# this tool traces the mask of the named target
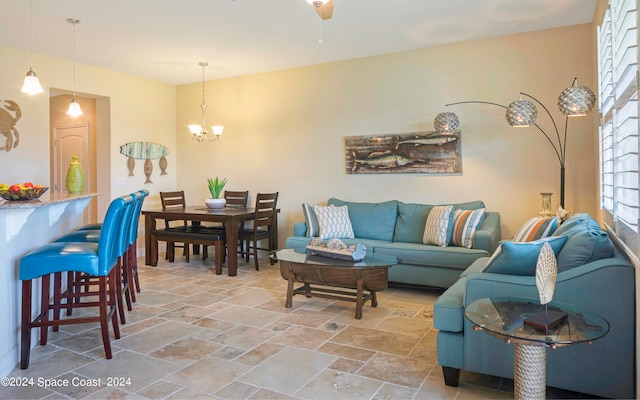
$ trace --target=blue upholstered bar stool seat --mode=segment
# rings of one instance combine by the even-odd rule
[[[31,328],[40,328],[40,345],[46,345],[49,325],[55,328],[61,325],[99,322],[106,358],[112,358],[112,353],[109,334],[109,318],[111,321],[115,338],[121,338],[116,311],[116,287],[120,284],[116,270],[118,255],[118,245],[123,231],[119,228],[124,222],[124,209],[133,201],[132,196],[115,198],[108,208],[98,242],[55,242],[39,247],[21,258],[19,276],[22,283],[21,350],[20,368],[28,369],[31,344]],[[78,272],[97,277],[97,290],[78,293],[66,290],[71,297],[84,296],[98,296],[98,300],[75,303],[66,296],[60,294],[63,272],[71,273]],[[62,319],[60,315],[61,309],[69,307],[97,307],[99,311],[99,316],[86,316]],[[32,281],[37,278],[42,278],[40,311],[36,318],[32,320]],[[54,290],[53,303],[50,298],[50,276],[54,274]],[[49,317],[53,309],[53,318]]]
[[[126,322],[123,297],[126,301],[128,310],[132,311],[132,297],[128,277],[132,275],[128,271],[129,266],[127,264],[129,243],[130,227],[133,223],[134,212],[138,197],[135,193],[121,197],[129,199],[122,210],[123,216],[122,223],[118,225],[117,257],[116,272],[120,285],[116,288],[118,311],[122,325]],[[92,242],[96,243],[100,241],[102,229],[98,230],[77,230],[57,239],[56,242]],[[73,290],[81,289],[78,284],[82,281],[93,280],[97,278],[89,274],[82,274],[78,272],[70,276],[68,285]],[[68,311],[68,314],[72,311],[71,307]]]

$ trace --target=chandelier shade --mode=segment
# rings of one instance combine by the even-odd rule
[[[453,134],[458,131],[459,127],[459,118],[455,113],[451,112],[443,112],[436,115],[434,122],[434,127],[436,132],[440,134]]]
[[[593,91],[589,88],[585,86],[576,86],[576,78],[572,86],[562,91],[558,98],[558,107],[563,114],[569,117],[580,116],[584,116],[592,110],[596,102],[596,97]]]
[[[224,127],[219,125],[211,126],[214,137],[207,136],[209,132],[206,127],[205,117],[205,113],[207,106],[205,100],[205,74],[204,70],[207,65],[208,67],[208,62],[200,62],[199,64],[202,68],[202,102],[201,106],[202,116],[202,122],[200,125],[194,124],[188,125],[189,130],[192,135],[192,140],[199,142],[209,141],[213,141],[219,139],[222,134]]]
[[[32,0],[30,2],[30,34],[31,40],[30,63],[30,67],[25,77],[21,92],[31,95],[39,94],[44,92],[44,89],[42,87],[36,74],[33,70],[33,4]]]
[[[537,114],[537,110],[534,104],[527,100],[518,100],[509,104],[506,109],[505,116],[508,124],[513,127],[528,127],[534,124]]]
[[[65,21],[73,25],[73,99],[69,106],[67,111],[67,115],[75,118],[83,114],[79,104],[76,98],[76,73],[75,50],[75,26],[81,22],[79,19],[69,18]]]

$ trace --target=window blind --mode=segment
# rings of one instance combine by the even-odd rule
[[[600,190],[604,221],[609,229],[632,254],[638,260],[640,255],[639,226],[639,193],[640,183],[639,172],[638,99],[638,23],[637,0],[610,0],[598,30],[598,76],[599,106],[601,118],[599,130],[600,148]]]

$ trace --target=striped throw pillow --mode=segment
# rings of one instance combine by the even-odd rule
[[[453,211],[453,206],[449,205],[450,206],[435,206],[430,210],[426,220],[423,236],[423,243],[425,244],[436,245],[442,247],[446,247],[448,244],[448,230],[451,214]]]
[[[558,217],[535,217],[528,220],[520,229],[513,238],[513,242],[528,242],[544,238],[552,235],[558,227]]]
[[[305,236],[308,237],[315,237],[319,236],[319,230],[317,218],[312,204],[304,203],[303,202],[302,206],[306,224],[307,230]]]
[[[459,247],[472,248],[474,235],[477,229],[480,225],[485,215],[485,208],[474,210],[456,210],[454,214],[454,218],[452,240],[452,244]]]

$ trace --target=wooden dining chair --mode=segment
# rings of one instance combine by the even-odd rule
[[[239,230],[238,235],[238,240],[245,243],[245,255],[247,263],[250,256],[254,257],[255,270],[259,270],[258,259],[258,251],[267,251],[270,253],[275,250],[273,238],[276,233],[274,230],[274,220],[276,216],[277,207],[278,192],[273,193],[258,193],[256,197],[255,208],[255,214],[252,227]],[[268,240],[268,247],[259,247],[258,242],[262,240]]]
[[[181,209],[186,206],[184,191],[173,191],[169,192],[159,192],[163,210]],[[186,262],[189,262],[190,255],[189,254],[189,243],[183,243],[179,245],[176,245],[176,241],[171,241],[170,238],[167,242],[167,248],[165,256],[165,259],[169,259],[169,255],[175,254],[175,247],[183,248],[183,252]],[[173,228],[175,231],[186,230],[188,226],[188,220],[179,220],[165,219],[165,229]]]
[[[226,207],[241,207],[246,208],[248,201],[249,191],[233,191],[225,190],[224,195],[226,202]],[[241,254],[244,258],[244,250],[243,241],[239,240],[238,243],[238,249],[237,247],[238,254]],[[244,221],[239,222],[239,230],[244,229],[245,223]]]

